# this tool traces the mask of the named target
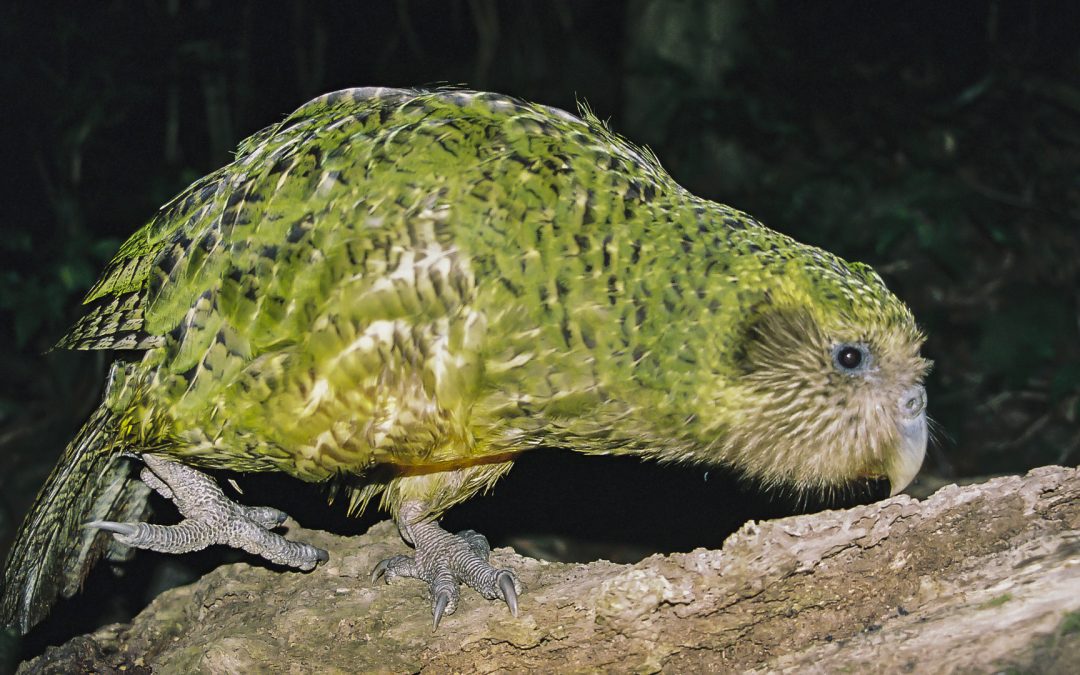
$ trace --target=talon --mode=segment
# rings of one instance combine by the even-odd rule
[[[512,615],[516,618],[518,615],[518,602],[517,591],[515,587],[514,578],[510,572],[506,571],[501,571],[497,578],[497,583],[503,595],[503,598],[507,605]]]
[[[118,534],[122,536],[131,537],[138,533],[138,527],[132,524],[109,521],[94,521],[86,523],[84,527],[90,527]]]
[[[450,593],[443,591],[438,594],[434,607],[433,614],[433,631],[437,629],[441,620],[442,616],[448,605],[450,600]]]
[[[373,582],[385,573],[387,578],[414,578],[427,582],[433,615],[432,629],[437,630],[444,616],[454,613],[460,600],[459,591],[462,586],[470,587],[487,600],[501,599],[514,617],[518,616],[521,585],[512,570],[494,568],[488,560],[491,549],[487,538],[473,530],[464,530],[454,535],[441,528],[436,520],[417,518],[428,510],[425,503],[410,500],[402,506],[397,517],[399,530],[405,540],[415,546],[415,557],[395,556],[378,564],[372,575]]]
[[[116,540],[129,546],[166,553],[183,553],[200,550],[212,545],[223,544],[260,556],[272,563],[307,570],[329,559],[327,552],[305,543],[291,541],[280,535],[271,532],[287,515],[272,507],[252,507],[241,505],[227,498],[221,488],[209,476],[194,468],[177,461],[152,454],[143,454],[145,466],[140,473],[142,482],[173,502],[183,518],[175,525],[102,521],[88,522],[86,526],[111,532]]]
[[[372,584],[376,583],[385,573],[389,566],[389,559],[384,559],[378,563],[372,572],[370,580]],[[389,579],[387,579],[385,583],[389,583]]]

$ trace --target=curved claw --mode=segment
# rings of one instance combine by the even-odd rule
[[[132,524],[109,521],[94,521],[86,523],[85,527],[90,527],[99,529],[125,536],[130,537],[134,535],[138,532],[137,526]]]
[[[437,630],[442,617],[450,601],[450,594],[444,591],[439,593],[436,599],[433,611],[433,630]]]
[[[516,618],[518,615],[518,598],[513,576],[509,571],[501,571],[497,578],[497,583],[503,595],[503,598],[507,605],[512,615]]]
[[[385,573],[389,566],[389,559],[383,559],[375,567],[371,574],[370,580],[372,584],[376,583]],[[386,583],[389,583],[389,579],[386,579]]]

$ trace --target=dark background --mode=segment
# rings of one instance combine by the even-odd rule
[[[652,147],[675,178],[698,194],[734,205],[798,239],[871,264],[913,309],[929,336],[925,351],[937,364],[929,382],[930,411],[939,429],[921,485],[1080,460],[1080,3],[942,2],[593,1],[293,2],[172,0],[159,2],[4,3],[0,9],[3,173],[0,216],[0,548],[4,553],[30,501],[68,439],[97,403],[108,353],[45,353],[79,314],[79,300],[120,243],[184,185],[228,161],[237,142],[320,93],[349,86],[451,83],[506,93],[571,110],[585,100],[621,134]],[[526,457],[493,493],[451,513],[447,526],[476,528],[523,551],[568,559],[633,559],[650,552],[716,546],[743,521],[823,506],[822,500],[779,495],[758,498],[758,490],[718,471],[657,466],[551,450]],[[67,603],[28,641],[25,654],[138,609],[161,587],[190,579],[234,554],[215,551],[174,558],[142,553],[117,576],[102,565],[82,597]],[[273,477],[242,478],[246,502],[267,501],[288,510],[307,526],[359,533],[380,515],[351,522],[340,503],[327,507],[323,489]],[[881,490],[863,485],[829,504],[866,501]],[[161,518],[175,518],[168,505],[158,503]]]

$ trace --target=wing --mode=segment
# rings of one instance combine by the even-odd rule
[[[225,192],[228,176],[227,167],[196,182],[163,208],[144,226],[125,242],[83,301],[87,311],[57,344],[56,348],[92,350],[148,349],[162,344],[163,337],[147,331],[144,320],[144,309],[154,269],[161,266],[163,258],[181,258],[191,242],[190,233],[201,228],[210,216],[214,205]]]
[[[149,349],[164,344],[164,333],[179,323],[172,311],[192,304],[199,295],[196,285],[180,283],[212,274],[226,262],[214,254],[237,225],[252,225],[252,206],[261,198],[267,184],[257,179],[284,173],[306,174],[312,168],[289,149],[318,134],[320,125],[333,117],[338,109],[369,100],[374,107],[414,96],[417,92],[379,88],[350,89],[322,96],[302,106],[280,123],[268,127],[241,142],[233,162],[190,185],[125,242],[84,299],[85,313],[57,344],[56,348],[107,350]],[[148,309],[157,303],[159,321],[148,321]],[[317,163],[320,157],[307,157]]]
[[[178,373],[191,366],[212,341],[218,340],[252,358],[307,332],[322,310],[339,305],[359,313],[353,300],[383,273],[398,267],[400,251],[421,252],[431,242],[449,241],[445,194],[452,188],[467,197],[462,171],[491,186],[497,181],[487,173],[526,172],[518,162],[539,163],[510,149],[513,143],[530,156],[541,151],[531,146],[557,127],[556,137],[594,131],[598,143],[619,141],[592,117],[589,124],[564,112],[495,95],[453,90],[434,91],[363,88],[335,92],[312,100],[280,122],[242,141],[232,163],[191,185],[126,242],[84,301],[89,309],[57,346],[78,349],[150,349],[170,342],[180,346],[171,363]],[[369,319],[415,314],[417,308],[389,307],[362,307]],[[632,159],[650,174],[660,171],[646,155],[627,147]],[[503,122],[522,112],[522,125],[509,131],[517,140],[490,137],[504,133]],[[470,195],[484,213],[501,188],[489,195]],[[221,333],[223,324],[242,337],[242,344]],[[433,311],[444,308],[440,299],[424,296]]]

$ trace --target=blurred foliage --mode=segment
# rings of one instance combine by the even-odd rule
[[[940,438],[931,468],[947,476],[993,473],[1080,460],[1080,26],[1080,5],[987,0],[961,4],[667,0],[518,2],[486,0],[342,3],[181,0],[134,2],[6,3],[0,10],[6,161],[0,230],[0,455],[7,469],[0,480],[0,539],[6,539],[69,435],[95,403],[106,362],[105,355],[45,353],[78,315],[80,298],[117,245],[185,184],[228,161],[236,142],[319,93],[347,86],[461,83],[572,109],[580,97],[627,137],[650,145],[677,179],[695,192],[747,210],[780,231],[875,266],[915,311],[930,338],[926,350],[936,362],[929,395]]]

